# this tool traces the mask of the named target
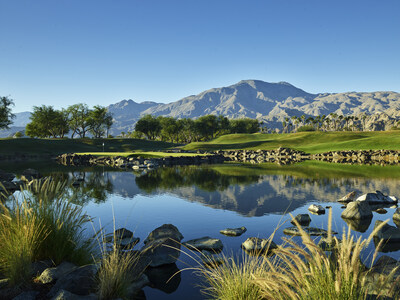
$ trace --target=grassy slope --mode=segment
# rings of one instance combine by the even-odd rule
[[[136,150],[146,151],[155,150],[162,150],[172,148],[177,145],[169,143],[154,141],[150,141],[135,139],[27,139],[0,139],[0,155],[5,154],[12,155],[17,153],[20,154],[49,155],[56,155],[64,153],[81,152],[102,152],[103,148],[102,143],[104,142],[105,146],[104,147],[105,152],[128,152]]]
[[[182,148],[189,150],[202,149],[206,150],[229,149],[263,149],[268,150],[275,149],[279,147],[288,147],[304,151],[308,153],[317,153],[326,152],[332,150],[357,150],[380,149],[400,150],[400,131],[387,131],[383,132],[307,132],[284,134],[235,134],[222,136],[210,142],[198,143],[191,143]]]

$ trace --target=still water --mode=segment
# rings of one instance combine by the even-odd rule
[[[360,194],[379,190],[387,194],[400,197],[400,166],[371,166],[341,165],[309,161],[293,165],[281,166],[273,164],[249,165],[238,165],[232,164],[165,168],[142,172],[124,172],[102,168],[76,168],[38,164],[29,166],[38,170],[44,175],[67,179],[72,183],[77,178],[85,179],[81,185],[70,190],[74,202],[83,206],[85,211],[92,217],[97,227],[101,224],[109,232],[113,232],[113,217],[117,228],[124,227],[134,232],[141,240],[137,248],[143,246],[142,242],[152,230],[164,224],[174,224],[184,236],[183,241],[208,236],[221,239],[224,245],[224,253],[228,255],[242,256],[241,243],[249,237],[269,237],[278,225],[280,226],[275,235],[274,240],[279,245],[283,236],[283,229],[290,226],[290,214],[308,213],[307,209],[312,203],[333,207],[333,229],[341,234],[343,229],[347,230],[347,224],[340,216],[342,209],[337,200],[351,191],[356,191]],[[145,287],[141,299],[203,299],[198,286],[200,279],[186,268],[196,266],[196,262],[182,254],[176,264],[162,269],[152,287]],[[389,225],[394,225],[392,218],[395,207],[391,207],[386,214],[375,214],[370,224],[354,224],[358,231],[352,230],[353,234],[367,236],[371,233],[376,220],[389,220]],[[248,231],[239,237],[228,237],[219,233],[220,229],[245,226]],[[312,220],[310,226],[327,229],[328,215],[310,215]],[[13,164],[0,168],[17,174],[27,166]],[[399,260],[400,248],[393,247],[385,250],[387,254]],[[166,284],[163,282],[179,270],[184,270]],[[374,251],[374,245],[370,246],[369,252]]]

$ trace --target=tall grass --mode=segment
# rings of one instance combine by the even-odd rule
[[[274,250],[274,256],[248,256],[238,263],[231,258],[225,258],[225,264],[220,267],[212,269],[200,266],[200,273],[207,285],[202,289],[204,293],[214,299],[294,299],[298,300],[307,299],[315,300],[328,299],[340,300],[359,299],[366,299],[368,295],[372,293],[378,296],[389,290],[396,268],[387,276],[382,276],[377,280],[370,280],[371,271],[364,266],[360,258],[364,251],[371,242],[373,236],[381,227],[376,228],[366,240],[361,238],[356,239],[351,235],[350,228],[342,234],[342,241],[331,235],[332,211],[329,212],[328,243],[332,246],[330,251],[325,251],[318,246],[313,239],[296,224],[301,232],[301,243],[297,243],[292,239],[284,239],[284,243]],[[378,253],[379,246],[372,255],[372,265]],[[389,296],[394,296],[391,290]]]
[[[49,180],[45,180],[23,187],[21,192],[15,194],[7,201],[8,205],[0,204],[0,266],[1,272],[15,284],[29,279],[31,263],[38,260],[50,259],[56,264],[65,261],[69,261],[78,264],[83,264],[91,261],[92,242],[84,235],[85,225],[91,220],[83,212],[81,207],[75,205],[68,201],[66,192],[66,184]]]

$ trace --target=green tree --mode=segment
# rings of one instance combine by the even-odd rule
[[[89,130],[90,128],[89,119],[89,115],[90,111],[87,105],[82,103],[78,103],[80,104],[75,104],[68,107],[67,109],[69,120],[69,126],[72,131],[71,139],[72,138],[74,138],[74,135],[77,134],[81,137],[79,138],[84,138],[86,134]]]
[[[7,97],[3,96],[4,97],[0,97],[0,129],[8,129],[10,124],[12,124],[12,120],[15,116],[16,115],[12,114],[11,109],[10,107],[14,105],[14,104],[13,100]]]
[[[64,111],[55,110],[52,106],[47,106],[43,105],[39,107],[34,105],[33,112],[30,117],[31,122],[27,124],[26,129],[26,135],[33,137],[45,138],[50,137],[56,138],[57,137],[63,137],[69,131],[68,120],[67,116],[68,114]]]
[[[259,131],[260,124],[257,120],[248,118],[245,118],[241,119],[235,119],[230,121],[230,123],[231,133],[255,133]]]
[[[105,135],[108,136],[108,131],[110,127],[111,127],[113,122],[111,113],[109,113],[107,108],[106,107],[98,106],[94,106],[93,110],[89,110],[88,124],[90,129],[89,130],[95,138],[100,138]]]
[[[151,140],[155,140],[158,135],[160,134],[161,128],[160,120],[151,115],[146,115],[137,121],[137,122],[135,126],[135,131],[137,131],[143,133],[147,138]]]

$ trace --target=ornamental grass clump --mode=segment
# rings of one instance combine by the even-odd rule
[[[97,277],[98,285],[97,292],[99,299],[114,299],[118,298],[125,299],[131,299],[132,295],[132,283],[141,276],[146,266],[142,266],[143,270],[139,269],[137,265],[141,256],[138,252],[130,251],[123,251],[119,249],[116,243],[117,239],[114,229],[113,242],[111,251],[108,251],[107,247],[106,238],[102,231],[98,236],[100,236],[99,241],[101,252],[101,257],[99,263],[101,266],[98,272]]]
[[[392,292],[391,287],[396,268],[386,276],[382,275],[376,280],[370,280],[372,271],[363,265],[361,260],[362,252],[368,247],[374,235],[383,225],[376,228],[367,239],[355,238],[351,234],[350,229],[344,232],[341,240],[333,237],[331,228],[332,220],[332,213],[330,209],[329,215],[327,243],[330,247],[329,251],[324,250],[295,222],[301,233],[301,243],[297,243],[292,239],[283,238],[284,243],[273,250],[273,256],[262,255],[245,257],[242,262],[238,263],[226,258],[224,265],[214,269],[201,268],[200,274],[208,285],[202,290],[213,299],[261,299],[330,300],[367,299],[369,294],[374,294],[378,299],[385,292],[384,296],[397,297]],[[378,253],[379,245],[373,255],[371,261],[372,266]]]
[[[21,191],[10,196],[6,202],[0,206],[0,259],[0,271],[14,284],[28,280],[31,275],[31,262],[42,260],[52,260],[56,265],[64,261],[68,261],[78,264],[88,263],[92,261],[91,251],[93,243],[84,234],[86,224],[90,221],[89,217],[82,212],[82,208],[71,203],[66,192],[66,184],[49,180],[39,181],[33,184],[22,187]]]

